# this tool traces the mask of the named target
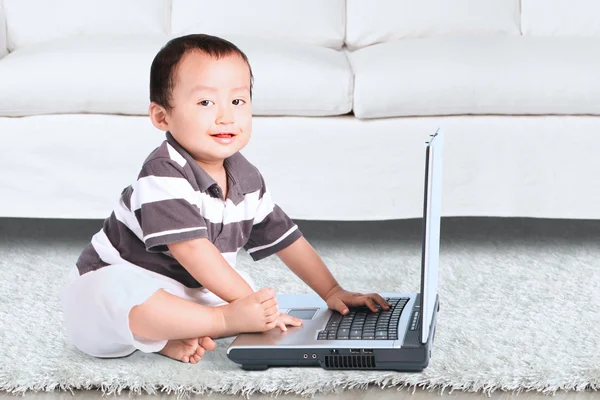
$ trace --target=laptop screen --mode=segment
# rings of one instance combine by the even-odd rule
[[[443,152],[444,139],[443,132],[439,129],[428,143],[426,149],[425,182],[423,226],[422,270],[421,283],[421,311],[422,331],[421,342],[426,343],[428,339],[435,308],[438,291],[438,274],[441,212]]]

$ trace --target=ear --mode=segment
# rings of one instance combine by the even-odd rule
[[[168,131],[169,129],[168,116],[167,112],[164,107],[154,102],[152,102],[149,107],[149,115],[152,122],[155,127],[163,131]]]

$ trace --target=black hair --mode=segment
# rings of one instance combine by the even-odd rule
[[[159,104],[167,110],[171,110],[172,108],[170,101],[175,82],[175,71],[177,66],[185,55],[193,51],[199,51],[217,59],[232,55],[238,55],[245,61],[248,66],[250,73],[250,96],[252,99],[253,75],[247,56],[236,46],[232,43],[224,39],[218,37],[205,34],[192,34],[175,38],[169,41],[156,55],[151,65],[150,76],[150,101]]]

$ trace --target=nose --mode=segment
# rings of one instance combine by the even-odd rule
[[[221,105],[218,109],[218,115],[217,113],[216,123],[219,124],[230,124],[234,122],[233,110],[231,106],[232,105]]]

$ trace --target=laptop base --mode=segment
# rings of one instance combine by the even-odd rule
[[[421,328],[415,331],[409,331],[402,348],[397,349],[389,348],[368,348],[368,344],[373,341],[365,341],[365,347],[353,348],[262,348],[235,348],[229,352],[228,357],[237,364],[241,364],[241,368],[248,371],[257,370],[265,370],[271,367],[318,367],[331,370],[389,370],[403,372],[420,372],[428,366],[431,355],[431,350],[435,336],[437,313],[439,306],[439,302],[435,310],[427,344],[420,343]]]

